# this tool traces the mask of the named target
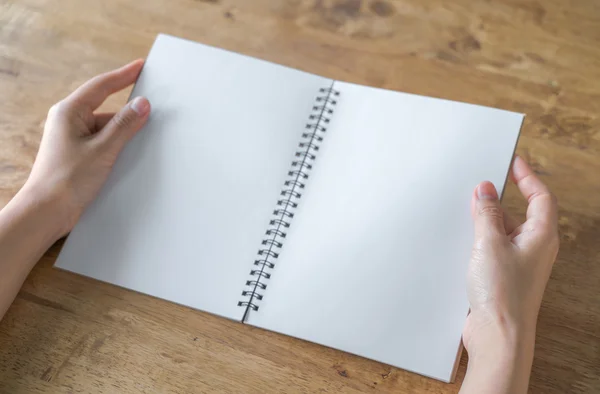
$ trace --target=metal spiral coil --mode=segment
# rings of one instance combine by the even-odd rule
[[[277,207],[273,212],[261,246],[257,253],[257,259],[253,262],[257,269],[250,270],[250,275],[253,279],[246,281],[246,289],[240,294],[246,299],[238,302],[238,306],[246,308],[242,321],[246,320],[249,310],[259,311],[258,301],[262,300],[264,296],[263,292],[267,287],[267,280],[271,278],[270,270],[274,269],[289,228],[295,211],[299,205],[299,201],[302,196],[301,190],[305,188],[305,181],[308,177],[315,161],[332,115],[340,93],[333,89],[333,84],[329,87],[320,89],[309,117],[309,121],[305,126],[306,131],[301,135],[302,139],[298,146],[299,150],[295,154],[296,160],[292,161],[290,169],[287,174],[288,178],[284,183],[284,187],[280,194],[281,198],[277,200]]]

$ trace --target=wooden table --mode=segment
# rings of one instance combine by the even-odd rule
[[[541,310],[530,391],[538,393],[600,393],[600,3],[595,0],[566,2],[561,0],[528,1],[406,0],[196,0],[96,1],[0,0],[0,204],[5,204],[25,181],[35,156],[46,111],[54,103],[91,76],[146,55],[157,32],[169,33],[338,79],[409,92],[498,107],[528,114],[517,152],[528,159],[559,198],[562,247]],[[456,393],[465,372],[466,356],[462,359],[456,384],[448,385],[334,350],[257,329],[51,268],[61,246],[55,245],[35,268],[0,326],[0,392],[116,392],[309,392]],[[510,186],[503,201],[511,212],[522,215],[525,206],[514,186]],[[110,101],[106,106],[114,110],[126,100],[127,92]]]

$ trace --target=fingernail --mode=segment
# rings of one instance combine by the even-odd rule
[[[515,163],[519,161],[523,161],[524,163],[524,159],[521,156],[517,155],[515,155],[514,160],[513,162]]]
[[[480,184],[477,189],[477,195],[478,199],[487,200],[494,200],[498,199],[498,195],[494,186],[491,182],[487,182],[487,181]]]
[[[131,108],[141,117],[145,116],[149,111],[150,107],[148,100],[142,97],[137,97],[132,100],[131,104]]]

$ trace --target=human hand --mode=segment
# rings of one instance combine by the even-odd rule
[[[494,186],[489,182],[484,182],[476,187],[472,200],[472,213],[475,226],[475,241],[468,271],[468,296],[471,308],[463,333],[463,342],[469,354],[469,370],[463,389],[473,383],[474,375],[471,371],[475,369],[480,380],[496,371],[501,374],[493,377],[492,386],[498,389],[489,392],[508,393],[526,392],[534,348],[536,322],[544,291],[557,255],[559,244],[557,217],[557,201],[522,158],[516,157],[512,165],[511,178],[528,202],[527,217],[525,223],[519,223],[502,209]],[[477,384],[474,392],[487,392],[482,385]],[[508,374],[511,378],[503,379]]]
[[[150,105],[147,99],[139,97],[132,100],[117,113],[93,113],[111,94],[124,89],[135,82],[143,66],[143,60],[137,60],[123,67],[92,78],[64,99],[53,106],[48,114],[38,154],[29,177],[23,189],[43,202],[51,201],[51,205],[58,216],[57,233],[60,237],[71,230],[87,205],[95,198],[108,176],[119,154],[124,146],[147,121],[150,111]]]

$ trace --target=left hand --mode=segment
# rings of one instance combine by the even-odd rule
[[[124,146],[147,121],[150,111],[150,105],[147,99],[140,97],[135,98],[127,104],[117,113],[93,113],[111,94],[124,89],[135,82],[143,66],[143,60],[137,60],[121,68],[94,77],[50,109],[45,126],[39,150],[29,178],[24,187],[41,201],[50,202],[58,215],[59,220],[57,232],[61,236],[69,232],[73,227],[87,205],[95,198],[108,176],[119,154]]]

